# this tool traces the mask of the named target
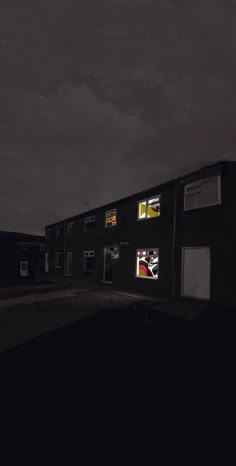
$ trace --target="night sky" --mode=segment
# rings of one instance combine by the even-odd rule
[[[92,208],[129,195],[219,160],[236,160],[236,0],[28,0],[0,0],[0,229],[43,234],[45,225],[87,210],[86,202]]]

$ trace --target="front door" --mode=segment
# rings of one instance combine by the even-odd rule
[[[72,252],[67,252],[66,270],[66,275],[68,276],[72,276]]]
[[[113,266],[114,262],[119,256],[118,248],[115,246],[111,247],[108,247],[104,248],[104,275],[103,279],[105,282],[112,283],[113,281]]]
[[[210,247],[183,247],[182,250],[182,280],[181,293],[183,297],[190,297],[209,300],[210,298]]]
[[[28,261],[21,261],[20,264],[20,276],[23,277],[27,277],[28,275]]]

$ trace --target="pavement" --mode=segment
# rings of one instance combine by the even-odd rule
[[[31,339],[51,331],[71,324],[103,311],[130,311],[136,320],[155,327],[159,325],[161,320],[173,318],[176,326],[180,320],[193,321],[207,309],[208,303],[194,300],[178,300],[171,302],[164,299],[158,299],[144,295],[114,288],[109,285],[100,284],[76,280],[67,280],[61,279],[47,285],[43,284],[32,285],[25,287],[16,287],[0,290],[0,352],[23,343]]]
[[[126,310],[133,310],[131,306],[141,302],[140,298],[118,294],[104,290],[93,289],[87,288],[77,288],[58,291],[53,291],[43,294],[34,294],[10,299],[2,300],[0,304],[0,352],[23,343],[31,339],[58,328],[66,326],[79,321],[101,311]]]

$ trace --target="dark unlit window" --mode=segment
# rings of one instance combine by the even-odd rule
[[[157,249],[140,249],[136,251],[136,277],[143,278],[154,279],[158,279],[159,273],[159,250]]]
[[[198,181],[185,185],[184,200],[184,210],[190,210],[203,207],[212,206],[216,205],[221,204],[221,179],[220,175],[212,176],[208,178],[198,180]]]
[[[30,246],[28,243],[21,243],[20,245],[20,249],[23,250],[28,250]]]
[[[51,229],[47,229],[46,232],[46,239],[47,241],[51,240],[52,234],[52,230]]]
[[[91,217],[86,217],[84,221],[85,229],[85,231],[94,231],[96,228],[96,220],[95,216],[89,216]]]
[[[62,226],[57,226],[56,229],[56,238],[58,239],[62,239],[63,235],[63,226],[61,225]]]
[[[95,251],[84,251],[84,271],[89,272],[93,272],[95,269]]]
[[[56,253],[55,260],[56,258],[55,266],[56,264],[56,268],[62,268],[63,266],[63,253]]]
[[[75,227],[75,222],[70,222],[67,226],[67,232],[69,238],[72,234]]]
[[[108,227],[116,226],[117,222],[117,210],[115,209],[113,210],[107,211],[105,215],[105,226]]]

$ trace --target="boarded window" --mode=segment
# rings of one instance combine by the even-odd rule
[[[184,206],[184,210],[189,210],[203,207],[216,205],[221,203],[221,180],[219,175],[213,176],[205,179],[199,180],[197,182],[189,184],[185,186]]]

